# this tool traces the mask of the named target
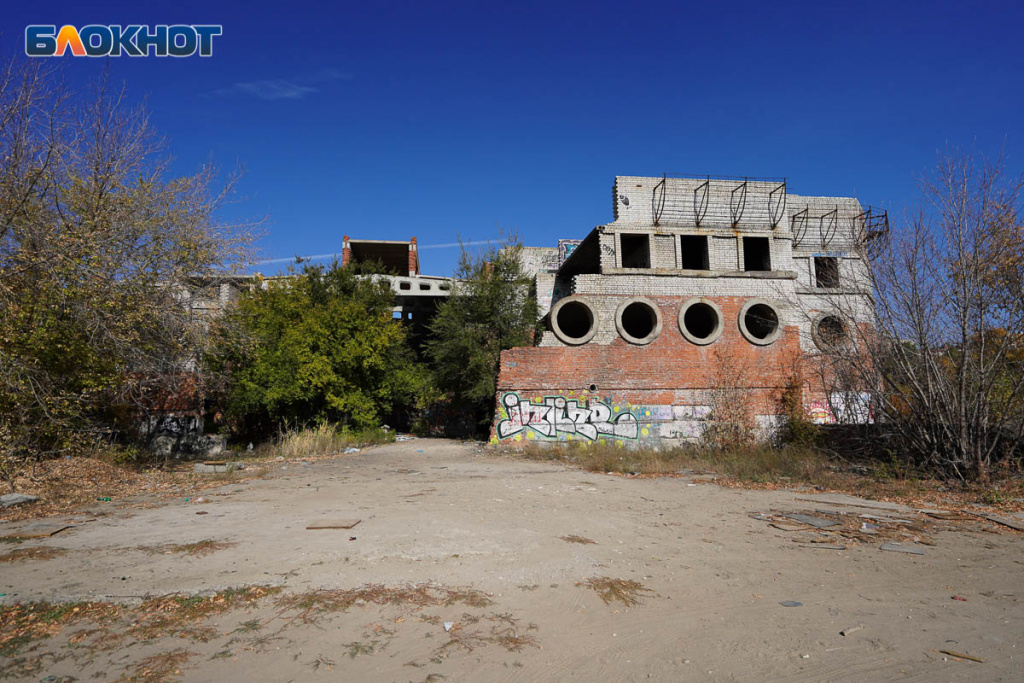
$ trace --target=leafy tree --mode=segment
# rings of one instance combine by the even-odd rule
[[[523,271],[521,260],[522,246],[513,235],[497,247],[492,246],[474,254],[463,245],[451,295],[439,308],[430,326],[431,337],[427,343],[427,354],[430,360],[436,388],[444,394],[446,402],[463,420],[449,420],[448,431],[461,422],[478,432],[484,431],[492,419],[501,351],[514,347],[532,345],[537,326],[537,307],[532,278]]]
[[[238,302],[218,324],[219,350],[208,359],[212,371],[227,370],[229,381],[226,391],[227,412],[239,431],[264,435],[286,423],[336,422],[359,428],[374,427],[395,411],[408,407],[423,388],[426,372],[414,362],[403,326],[391,317],[395,298],[388,282],[360,275],[352,268],[343,268],[336,262],[329,267],[308,266],[292,277],[264,281]]]
[[[71,90],[42,65],[10,62],[0,68],[0,469],[25,458],[74,452],[113,431],[164,398],[198,391],[194,365],[203,326],[181,302],[187,278],[224,272],[244,260],[250,225],[223,225],[214,218],[217,209],[229,196],[231,185],[219,190],[216,170],[208,167],[188,177],[169,177],[169,164],[143,110],[127,106],[124,94],[101,83],[89,92]]]

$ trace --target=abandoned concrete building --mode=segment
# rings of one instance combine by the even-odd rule
[[[817,422],[870,420],[864,394],[831,394],[823,382],[800,372],[801,364],[829,352],[829,347],[850,336],[852,326],[872,326],[871,287],[865,256],[866,241],[886,226],[886,213],[862,207],[856,198],[790,195],[784,179],[665,177],[616,177],[613,189],[613,222],[595,227],[582,240],[562,241],[558,247],[524,249],[523,263],[535,276],[539,303],[547,327],[535,346],[502,353],[491,442],[598,440],[624,444],[667,445],[699,439],[716,404],[744,402],[758,431],[768,435],[779,425],[780,394],[798,376],[803,401]]]

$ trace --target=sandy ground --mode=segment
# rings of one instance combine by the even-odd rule
[[[500,457],[472,445],[417,439],[326,461],[284,464],[263,479],[241,481],[204,493],[202,502],[182,500],[139,510],[102,507],[108,513],[47,539],[24,542],[18,548],[55,547],[69,551],[59,558],[0,564],[1,601],[110,600],[131,603],[142,598],[256,584],[283,586],[283,594],[375,584],[471,588],[488,594],[493,604],[433,606],[359,604],[305,623],[269,599],[254,611],[234,610],[213,619],[218,635],[205,642],[167,637],[151,643],[125,639],[107,652],[68,645],[72,628],[21,653],[42,663],[26,680],[114,680],[133,673],[146,680],[138,663],[160,652],[185,651],[179,675],[185,681],[608,681],[693,680],[710,681],[1021,680],[1024,676],[1024,562],[1022,533],[987,523],[938,521],[900,507],[825,503],[836,499],[809,491],[746,491],[683,478],[631,479]],[[638,581],[647,589],[637,605],[605,604],[596,592],[577,583],[594,576]],[[139,548],[208,540],[237,544],[202,557],[147,552]],[[794,511],[842,522],[829,533],[780,517]],[[360,518],[353,529],[306,530],[312,521]],[[882,542],[895,539],[924,555],[881,551]],[[874,537],[853,533],[866,520],[880,529]],[[939,650],[970,654],[984,663],[954,659]],[[561,539],[570,534],[594,541],[585,545]],[[843,637],[840,630],[864,627]]]

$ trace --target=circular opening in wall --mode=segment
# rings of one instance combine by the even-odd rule
[[[650,301],[640,298],[632,298],[620,305],[616,314],[616,326],[621,336],[627,341],[634,344],[647,344],[654,340],[660,334],[662,325],[657,307]]]
[[[831,315],[822,317],[817,323],[815,330],[815,340],[818,346],[823,348],[830,347],[834,347],[843,343],[846,338],[846,328],[844,322],[839,318]]]
[[[596,392],[597,390],[597,385],[592,383],[588,387],[588,391],[592,392]]]
[[[700,345],[711,344],[721,336],[723,329],[721,311],[714,302],[703,299],[692,299],[687,301],[681,306],[679,316],[679,328],[684,337],[692,343]]]
[[[553,307],[551,314],[552,330],[559,339],[567,344],[577,345],[586,343],[594,336],[597,330],[597,316],[593,308],[583,300],[575,298],[564,298]]]
[[[772,344],[781,334],[781,330],[778,313],[772,305],[762,300],[752,300],[743,306],[740,312],[739,319],[741,332],[750,342],[760,345]]]

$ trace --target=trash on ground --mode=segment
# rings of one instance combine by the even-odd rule
[[[880,550],[886,551],[899,552],[918,555],[925,555],[925,551],[921,549],[896,543],[887,542],[880,545]]]
[[[863,625],[858,625],[856,626],[850,627],[840,631],[840,635],[844,637],[848,635],[861,630],[864,628]]]
[[[444,628],[446,632],[449,632],[452,628],[454,626],[454,622],[444,622]]]
[[[350,529],[360,523],[362,519],[340,519],[338,520],[323,520],[309,523],[306,528],[307,530],[330,529]]]
[[[361,449],[353,447],[349,447],[344,450],[344,453],[347,454],[359,453]]]
[[[957,601],[965,601],[963,602],[969,601],[965,598],[960,596],[954,595],[950,597],[952,598],[950,599]]]
[[[940,653],[948,655],[954,657],[972,661],[980,663],[984,663],[983,659],[954,651],[944,649],[939,651]]]
[[[785,601],[780,601],[779,604],[785,607],[799,607],[803,606],[803,603],[798,601],[787,600]]]
[[[868,523],[864,521],[859,529],[861,533],[872,535],[877,534],[879,527],[873,524]]]
[[[838,521],[826,519],[800,513],[792,513],[783,515],[785,517],[818,528],[827,528],[839,525]]]

